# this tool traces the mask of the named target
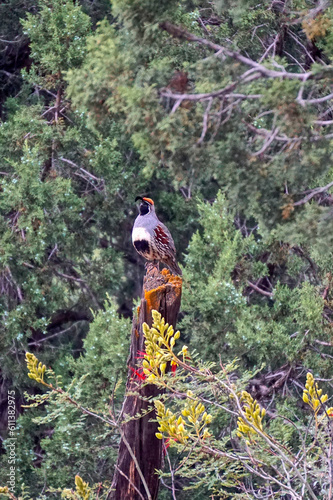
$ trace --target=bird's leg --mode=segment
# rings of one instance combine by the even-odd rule
[[[147,274],[151,272],[154,268],[155,267],[155,263],[156,261],[152,260],[154,261],[146,261],[145,265],[146,273]]]
[[[153,271],[154,268],[156,268],[158,272],[160,272],[159,265],[159,261],[155,259],[151,261],[146,261],[145,266],[146,272],[147,274]]]

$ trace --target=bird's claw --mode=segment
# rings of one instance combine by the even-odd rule
[[[152,272],[155,267],[159,273],[159,262],[157,261],[146,261],[145,265],[146,273],[148,273]]]

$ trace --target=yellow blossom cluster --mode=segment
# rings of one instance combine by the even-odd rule
[[[181,334],[178,330],[175,334],[173,327],[167,323],[158,311],[152,310],[153,324],[151,328],[145,323],[143,325],[143,331],[145,338],[145,353],[143,363],[143,371],[146,376],[148,381],[150,382],[165,374],[168,361],[173,366],[177,366],[176,357],[173,352],[173,349],[176,341]]]
[[[88,485],[88,483],[84,482],[80,476],[76,474],[75,479],[76,491],[80,496],[83,500],[88,500],[90,495],[91,490]]]
[[[306,381],[305,388],[303,392],[303,401],[311,407],[314,412],[316,417],[319,411],[321,406],[329,399],[327,394],[322,395],[322,389],[319,389],[318,385],[315,380],[312,374],[308,371]],[[332,418],[333,414],[333,408],[329,408],[325,410],[325,414]]]
[[[188,391],[185,406],[181,412],[181,415],[173,414],[170,409],[166,409],[164,404],[160,401],[155,401],[157,415],[157,419],[159,424],[158,430],[161,431],[155,434],[158,439],[165,437],[170,440],[170,444],[177,442],[185,445],[189,438],[201,440],[211,436],[206,426],[212,421],[212,416],[207,413],[203,404],[196,399],[192,391]]]
[[[35,355],[27,352],[26,355],[27,368],[29,369],[28,377],[35,380],[40,383],[44,383],[44,376],[46,368],[47,367],[40,362],[39,362]]]
[[[82,478],[78,475],[76,475],[75,478],[75,482],[76,488],[75,493],[73,490],[69,489],[64,489],[62,492],[62,498],[64,498],[68,500],[90,500],[92,491],[88,484],[89,483],[84,482]]]
[[[266,413],[265,409],[260,407],[257,401],[253,399],[251,395],[247,391],[242,391],[240,400],[243,402],[243,408],[246,417],[246,421],[241,417],[238,418],[237,426],[238,430],[237,434],[239,438],[240,437],[249,437],[253,436],[257,434],[256,429],[263,431],[262,420]]]

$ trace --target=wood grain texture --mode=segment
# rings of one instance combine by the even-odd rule
[[[148,270],[144,279],[141,303],[138,309],[138,313],[133,319],[130,352],[128,360],[128,374],[125,399],[122,410],[122,420],[126,420],[122,426],[123,438],[120,443],[117,465],[115,471],[109,500],[128,500],[157,499],[159,480],[155,471],[162,468],[162,441],[156,438],[157,423],[149,421],[155,418],[155,413],[153,409],[143,417],[126,421],[130,417],[147,410],[151,405],[145,399],[158,396],[159,390],[156,386],[149,384],[145,386],[139,375],[142,361],[139,353],[145,352],[144,338],[141,325],[145,322],[150,326],[152,325],[152,317],[151,313],[153,309],[158,310],[168,323],[172,324],[175,329],[181,301],[182,278],[172,275],[166,268],[161,272],[153,267]],[[149,496],[138,472],[137,467],[124,441],[129,444],[143,475],[150,494]]]

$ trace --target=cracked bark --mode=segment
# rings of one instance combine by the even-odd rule
[[[144,386],[137,374],[142,362],[138,358],[138,353],[145,351],[144,339],[142,328],[144,322],[151,326],[153,321],[151,313],[153,309],[160,312],[167,322],[175,327],[180,307],[182,284],[181,278],[172,275],[165,269],[161,273],[155,267],[146,273],[144,280],[142,298],[137,315],[133,319],[130,352],[128,360],[128,374],[125,399],[122,410],[122,421],[126,420],[121,429],[122,438],[120,444],[117,463],[113,479],[112,488],[107,500],[118,500],[157,499],[159,480],[156,469],[162,469],[162,441],[156,438],[157,423],[150,421],[156,417],[153,409],[140,418],[127,420],[139,413],[145,412],[152,406],[146,399],[158,396],[160,391],[156,386],[149,384]],[[140,471],[144,479],[140,478]]]

